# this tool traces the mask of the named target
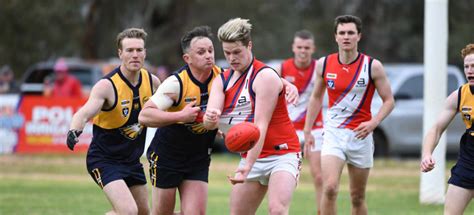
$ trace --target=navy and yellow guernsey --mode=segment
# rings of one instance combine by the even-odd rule
[[[460,150],[458,158],[458,163],[455,165],[460,165],[464,167],[473,171],[471,174],[474,180],[474,130],[473,126],[474,116],[474,88],[468,84],[464,84],[459,88],[458,95],[458,110],[461,114],[466,127],[466,131],[461,139],[460,144]],[[472,181],[473,187],[474,185],[474,181]]]
[[[123,164],[139,162],[139,158],[143,154],[145,141],[146,131],[143,126],[138,123],[138,115],[144,104],[153,94],[153,86],[151,74],[144,69],[141,69],[139,78],[135,87],[121,74],[120,67],[107,74],[104,78],[110,81],[114,88],[115,100],[110,108],[101,110],[99,114],[94,117],[93,122],[93,138],[88,153],[88,162],[92,162],[104,160],[111,160],[118,161]]]
[[[158,129],[147,152],[148,158],[151,162],[159,160],[163,167],[173,169],[177,171],[189,171],[189,167],[198,168],[208,168],[210,159],[209,157],[211,145],[214,141],[217,130],[208,130],[204,128],[202,118],[206,108],[211,87],[212,81],[222,72],[221,68],[214,66],[208,78],[203,82],[198,81],[192,74],[190,68],[186,65],[173,74],[178,80],[180,85],[180,94],[177,100],[167,111],[170,112],[176,112],[182,110],[189,102],[196,101],[196,106],[200,107],[201,111],[195,122],[189,123],[177,123],[162,127]]]

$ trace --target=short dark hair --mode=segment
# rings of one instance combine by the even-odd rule
[[[362,31],[362,22],[360,18],[356,16],[350,15],[342,15],[335,18],[334,27],[334,33],[337,34],[337,29],[338,25],[343,24],[350,23],[354,23],[358,32],[356,33],[361,33]]]
[[[197,26],[190,31],[186,32],[181,39],[181,47],[183,54],[187,52],[190,46],[191,40],[197,37],[206,37],[212,40],[212,35],[211,28],[208,26]]]
[[[146,41],[147,34],[144,29],[136,28],[129,28],[122,31],[122,32],[118,34],[116,39],[117,47],[118,49],[122,49],[122,40],[126,38],[131,38],[142,39],[145,43]]]
[[[306,39],[304,40],[309,39],[314,40],[314,35],[309,31],[305,29],[298,31],[294,34],[294,38],[297,38]]]

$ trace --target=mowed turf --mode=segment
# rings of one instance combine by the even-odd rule
[[[85,155],[0,155],[0,214],[4,215],[11,214],[103,214],[111,208],[102,192],[89,176],[85,167]],[[367,201],[370,214],[443,214],[443,205],[420,205],[418,200],[419,192],[419,165],[418,160],[376,160],[375,165],[371,172],[367,189]],[[238,163],[239,156],[227,154],[214,154],[212,160],[209,183],[209,190],[207,214],[229,214],[228,204],[231,187],[226,176],[232,174]],[[301,177],[291,203],[290,214],[316,214],[314,191],[308,165],[304,162]],[[350,201],[348,184],[347,169],[345,169],[341,180],[340,193],[338,197],[338,214],[350,214]],[[267,214],[267,203],[266,198],[256,214]],[[470,204],[465,214],[474,214],[474,203]],[[447,169],[452,166],[454,162],[448,162]],[[147,161],[143,159],[144,166],[148,169]]]

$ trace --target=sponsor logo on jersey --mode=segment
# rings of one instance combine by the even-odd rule
[[[470,106],[462,106],[461,111],[464,113],[471,113],[472,109],[472,107]]]
[[[246,98],[248,97],[246,96],[242,96],[244,95],[240,96],[238,100],[237,101],[236,107],[239,107],[248,105],[250,102],[250,100]]]
[[[326,78],[331,79],[336,79],[337,78],[337,74],[333,73],[327,73],[326,76]]]
[[[364,78],[360,78],[357,82],[356,87],[366,87],[367,84],[366,83]]]
[[[121,134],[128,139],[133,140],[135,140],[141,133],[143,129],[143,126],[138,123],[134,123],[136,124],[129,125],[125,127],[123,127],[119,129]]]
[[[187,103],[191,103],[189,102],[195,101],[198,99],[194,96],[195,97],[187,97],[183,100]]]
[[[125,106],[129,104],[131,102],[128,100],[122,100],[121,102],[121,106]]]
[[[349,72],[349,68],[347,67],[342,67],[342,70],[346,72]]]
[[[328,80],[327,83],[328,88],[333,89],[335,89],[335,84],[334,80]]]

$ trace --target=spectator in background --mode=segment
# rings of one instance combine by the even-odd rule
[[[14,75],[13,71],[9,65],[6,65],[0,68],[0,94],[15,93],[19,91],[18,85],[16,83],[14,79]]]
[[[55,77],[52,81],[50,78],[45,79],[43,96],[63,97],[82,97],[82,88],[81,84],[78,79],[73,76],[69,74],[69,70],[66,63],[64,59],[60,58],[56,63],[54,67],[54,71]]]

